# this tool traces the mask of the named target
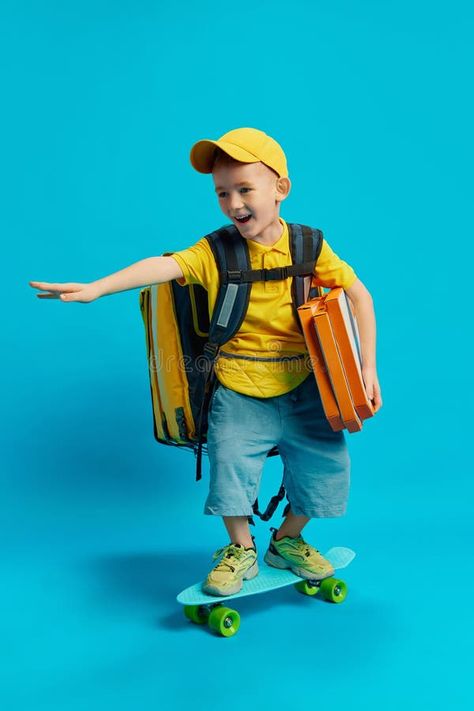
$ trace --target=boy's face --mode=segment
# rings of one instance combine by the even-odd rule
[[[254,239],[259,237],[272,225],[282,229],[278,219],[280,202],[288,195],[291,185],[288,178],[279,178],[277,174],[261,162],[253,163],[243,163],[225,159],[216,161],[212,173],[216,192],[222,212],[227,215],[237,227],[242,237],[249,239]],[[239,221],[237,217],[242,217],[251,215],[246,221]]]

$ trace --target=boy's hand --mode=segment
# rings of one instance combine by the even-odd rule
[[[366,391],[368,397],[371,401],[374,407],[374,411],[376,412],[382,407],[382,401],[380,387],[375,367],[371,366],[366,366],[361,368]]]
[[[41,299],[58,299],[69,302],[81,302],[85,303],[93,301],[101,296],[100,289],[92,283],[53,283],[30,281],[29,283],[31,287],[39,289],[49,293],[39,293],[35,295]]]

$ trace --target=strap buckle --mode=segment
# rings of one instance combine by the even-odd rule
[[[263,281],[282,280],[288,278],[288,266],[282,267],[276,267],[269,269],[261,269],[260,272],[261,272]]]
[[[226,273],[226,280],[227,282],[236,283],[234,282],[240,283],[242,280],[242,271],[240,270],[227,270]]]

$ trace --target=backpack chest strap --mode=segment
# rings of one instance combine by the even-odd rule
[[[314,264],[314,260],[303,263],[286,265],[282,267],[266,268],[250,270],[226,270],[223,274],[223,283],[252,283],[258,281],[274,281],[286,279],[290,277],[309,275],[313,274]]]

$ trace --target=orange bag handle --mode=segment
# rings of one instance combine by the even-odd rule
[[[315,283],[316,279],[315,275],[313,275],[311,280],[310,289],[316,288],[318,292],[318,297],[320,297],[326,295],[324,294],[329,292],[323,292],[323,287]],[[355,317],[355,310],[353,305],[350,299],[348,297],[348,303],[352,313],[353,317]]]
[[[314,274],[313,274],[311,279],[310,288],[310,292],[313,288],[317,289],[318,294],[318,298],[319,297],[324,295],[323,289],[324,288],[319,285],[314,282],[316,282],[316,278]]]

